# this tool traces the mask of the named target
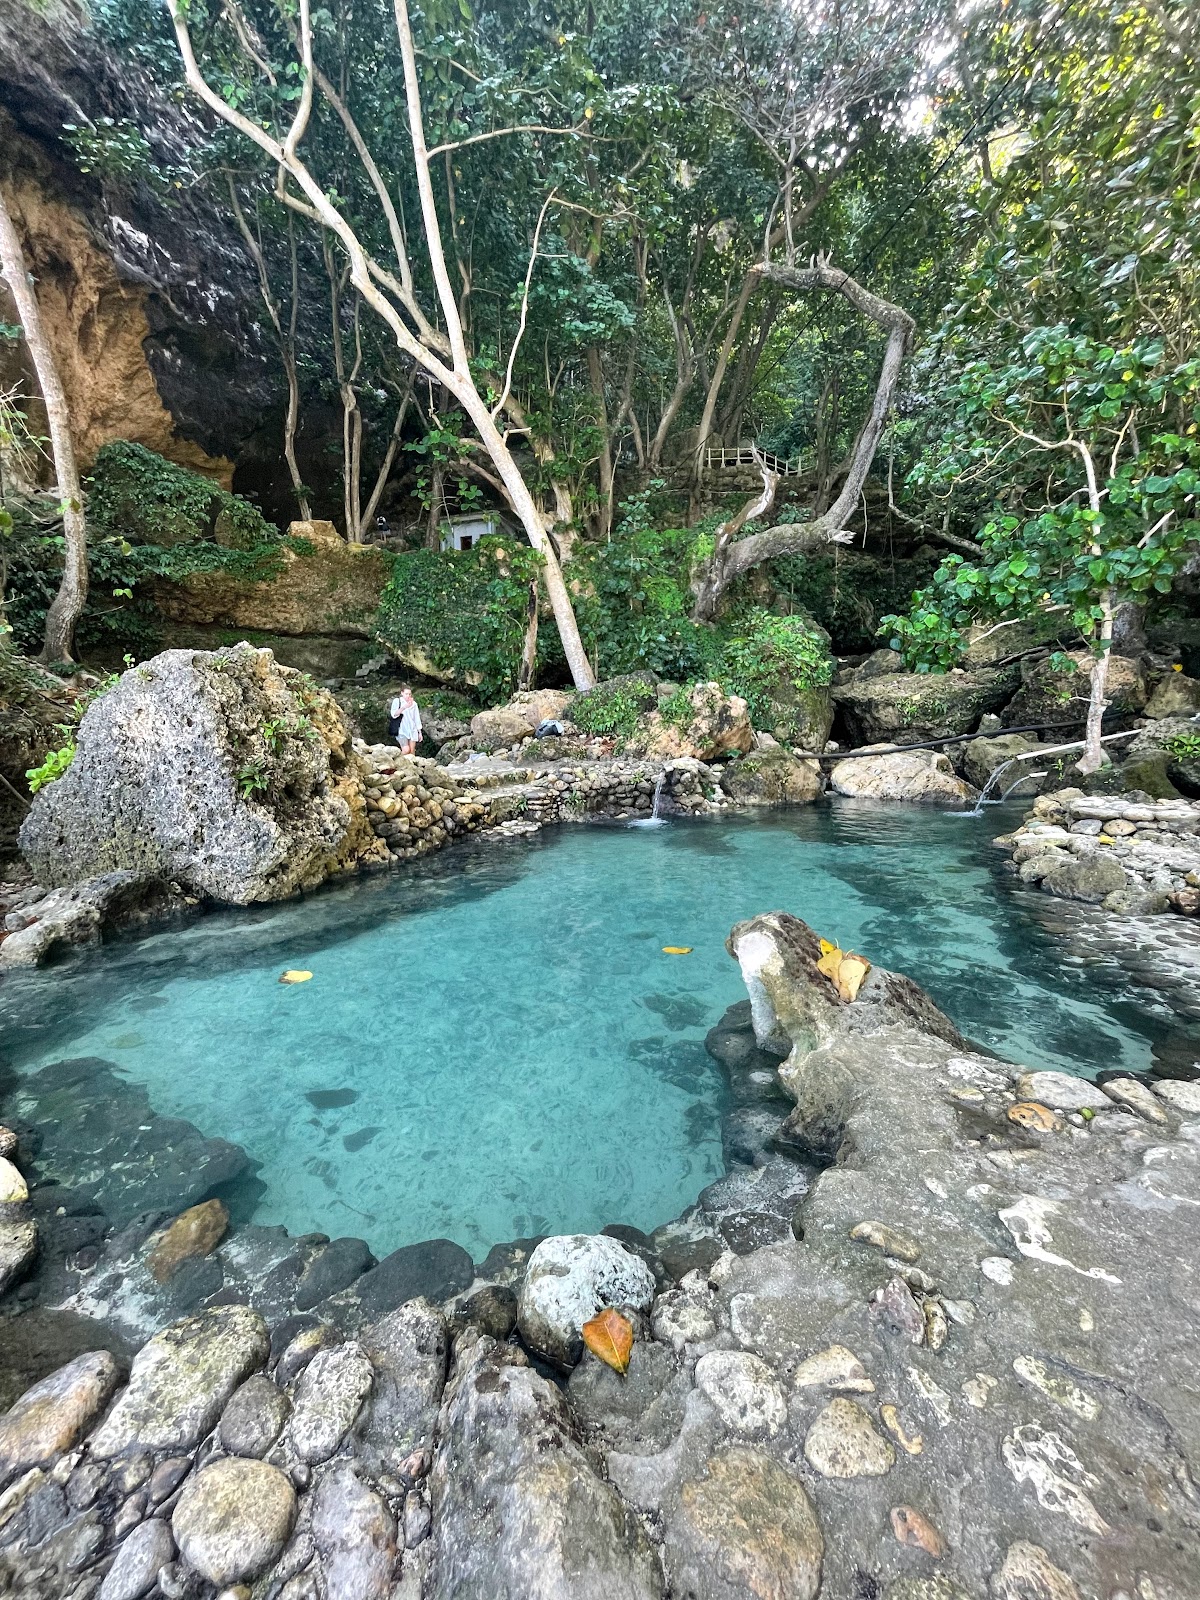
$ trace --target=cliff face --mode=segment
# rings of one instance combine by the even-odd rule
[[[107,439],[128,438],[230,484],[234,463],[259,454],[278,455],[279,383],[272,350],[261,331],[255,271],[233,226],[199,194],[132,174],[118,178],[83,172],[63,126],[103,129],[102,118],[141,129],[155,163],[165,169],[183,166],[204,135],[189,107],[166,94],[132,52],[118,57],[72,0],[53,0],[36,10],[20,0],[0,4],[0,181],[22,237],[54,341],[84,464]],[[0,291],[0,318],[14,320],[5,309]]]

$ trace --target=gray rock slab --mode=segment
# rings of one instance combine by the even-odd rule
[[[105,1350],[82,1354],[28,1389],[0,1420],[0,1489],[19,1473],[33,1466],[47,1463],[72,1448],[97,1417],[117,1386],[121,1370],[114,1356]]]
[[[214,1308],[182,1320],[154,1336],[135,1356],[128,1385],[91,1438],[91,1451],[105,1459],[136,1448],[166,1452],[190,1448],[210,1431],[235,1388],[268,1358],[269,1340],[263,1318],[242,1305]]]
[[[381,1600],[390,1590],[397,1549],[396,1521],[383,1498],[347,1465],[337,1466],[322,1478],[313,1498],[312,1535],[320,1554],[325,1579],[327,1600]]]
[[[134,1528],[119,1547],[114,1561],[99,1590],[99,1600],[139,1600],[155,1586],[160,1571],[174,1559],[175,1545],[170,1526],[160,1518],[153,1518]]]
[[[638,1520],[613,1487],[596,1473],[581,1443],[562,1394],[527,1365],[517,1351],[481,1337],[454,1379],[442,1417],[441,1436],[432,1471],[433,1560],[426,1600],[459,1600],[465,1596],[500,1600],[664,1600],[664,1586],[658,1559]]]

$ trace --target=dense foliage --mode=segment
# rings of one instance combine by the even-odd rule
[[[141,446],[118,441],[102,447],[86,483],[91,571],[90,597],[77,634],[84,649],[147,654],[157,643],[159,620],[150,587],[158,579],[179,580],[193,573],[223,570],[252,579],[266,579],[282,571],[281,539],[253,505],[201,476],[176,465]],[[8,497],[9,529],[0,526],[0,539],[7,582],[5,614],[19,648],[34,654],[40,642],[45,614],[58,585],[63,543],[61,522],[44,501],[15,494]]]

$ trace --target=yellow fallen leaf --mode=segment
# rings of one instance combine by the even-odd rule
[[[633,1342],[633,1329],[629,1320],[615,1310],[606,1309],[582,1326],[581,1334],[586,1347],[603,1362],[622,1376],[626,1373],[629,1365]]]
[[[285,984],[297,984],[309,981],[314,976],[311,971],[299,969],[290,969],[281,974],[279,982]]]
[[[684,955],[692,953],[694,947],[668,946],[662,947],[663,953],[674,955]]]
[[[850,1003],[855,999],[863,981],[870,970],[870,964],[866,959],[851,952],[846,952],[823,938],[820,942],[822,953],[817,963],[817,969],[833,983],[840,997]]]
[[[870,970],[870,964],[866,959],[852,953],[846,953],[839,966],[835,981],[838,991],[842,998],[850,1002],[855,999],[863,981]]]

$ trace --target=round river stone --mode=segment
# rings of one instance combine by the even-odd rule
[[[291,1531],[297,1502],[291,1482],[281,1470],[262,1461],[238,1457],[218,1460],[204,1467],[183,1489],[172,1520],[173,1533],[182,1553],[199,1573],[220,1588],[257,1577],[278,1558]]]

